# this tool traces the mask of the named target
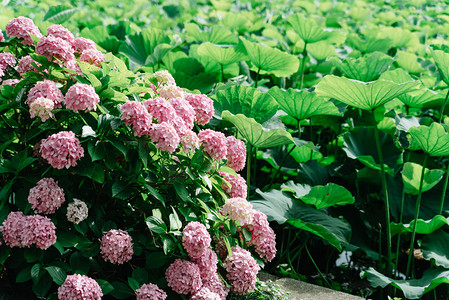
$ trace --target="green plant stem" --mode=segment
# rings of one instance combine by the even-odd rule
[[[397,277],[399,274],[398,266],[399,264],[399,252],[401,237],[401,233],[398,233],[397,243],[396,252],[395,271]],[[399,223],[402,223],[403,216],[403,212],[405,200],[405,187],[403,187],[401,197],[401,201],[400,212]],[[407,152],[406,157],[406,162],[409,161],[410,156],[410,152]]]
[[[305,67],[305,63],[307,55],[307,49],[306,51],[307,46],[307,42],[305,42],[304,48],[302,54],[303,58],[302,56],[301,70],[301,74],[300,87],[301,90],[303,88],[304,74]]]
[[[449,88],[448,91],[442,105],[440,113],[439,123],[440,123],[441,125],[442,121],[444,114],[444,110],[446,106],[449,95]]]
[[[260,79],[260,69],[261,69],[259,66],[257,73],[256,81],[255,84],[255,88],[259,87],[258,86],[258,82]]]
[[[444,203],[447,189],[449,178],[449,165],[447,169],[446,168],[446,173],[445,175],[443,188],[440,200],[440,204],[439,213],[437,214],[441,215],[443,210]]]
[[[254,157],[252,169],[253,169],[253,185],[256,186],[257,174],[257,147],[255,147],[253,153],[254,151]]]
[[[246,181],[248,189],[247,198],[249,201],[250,188],[251,166],[252,151],[252,147],[249,143],[249,146],[247,152],[247,176]]]
[[[221,82],[224,82],[224,68],[223,64],[220,64],[221,70]]]
[[[327,280],[320,270],[318,266],[316,264],[308,249],[307,245],[306,244],[305,249],[309,257],[319,274],[325,282],[329,288],[332,288],[332,286]]]
[[[387,249],[387,269],[386,267],[387,276],[390,276],[391,272],[391,264],[390,266],[391,258],[391,236],[390,215],[389,200],[386,181],[386,174],[384,164],[383,155],[380,143],[379,132],[375,118],[374,110],[371,110],[374,127],[374,131],[376,144],[379,158],[379,162],[381,167],[381,179],[384,198],[385,214],[386,229]]]
[[[427,163],[428,157],[427,153],[424,158],[424,162],[423,162],[421,175],[417,199],[415,209],[414,221],[411,240],[409,250],[409,254],[407,263],[406,274],[406,278],[408,278],[410,273],[410,269],[412,258],[414,254],[414,245],[416,234],[417,220],[419,216],[420,204],[421,200],[423,183],[424,179],[425,169]]]

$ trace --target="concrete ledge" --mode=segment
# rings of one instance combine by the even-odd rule
[[[275,276],[265,273],[260,272],[258,276],[261,281],[266,281],[270,280],[274,282],[285,291],[289,292],[289,299],[294,300],[361,300],[365,298],[363,298],[341,292],[335,291],[331,289],[315,285],[300,281],[290,278],[279,278]]]

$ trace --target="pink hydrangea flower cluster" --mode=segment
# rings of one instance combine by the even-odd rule
[[[2,85],[8,85],[13,86],[13,87],[17,85],[20,81],[19,79],[8,79],[4,81],[3,81]]]
[[[112,229],[102,237],[101,244],[101,252],[102,256],[105,261],[109,261],[114,264],[123,264],[123,263],[131,260],[133,255],[132,239],[130,235],[126,231],[122,230]]]
[[[166,122],[163,122],[158,124],[153,124],[149,134],[153,142],[158,149],[172,153],[176,150],[180,142],[180,138],[173,126]]]
[[[2,31],[0,29],[0,42],[4,42],[5,40],[4,36]]]
[[[64,63],[64,67],[71,70],[75,71],[78,75],[83,76],[84,76],[81,69],[77,63],[76,60],[72,60]]]
[[[218,274],[219,273],[215,273],[210,277],[206,279],[208,280],[203,280],[203,287],[208,288],[210,291],[215,293],[219,295],[221,300],[226,300],[227,296],[228,295],[230,290],[225,284]]]
[[[202,223],[194,221],[195,222],[190,222],[184,227],[183,232],[182,243],[187,252],[192,259],[197,259],[201,257],[204,253],[210,246],[211,241],[211,237],[206,228]]]
[[[42,140],[39,152],[40,152],[43,158],[47,160],[52,167],[57,169],[68,168],[76,165],[78,160],[84,156],[84,150],[73,132],[69,131],[62,131],[52,135],[47,138]]]
[[[166,279],[169,287],[170,287],[176,292],[180,294],[185,294],[194,293],[202,287],[202,283],[198,266],[192,262],[180,259],[176,259],[174,263],[169,266],[166,271]]]
[[[30,203],[32,208],[35,213],[51,214],[55,212],[65,201],[65,197],[63,189],[59,187],[57,182],[52,178],[43,178],[37,182],[37,185],[30,190],[28,198],[28,202]]]
[[[0,231],[5,242],[9,247],[30,247],[33,243],[40,249],[44,250],[48,248],[56,242],[55,226],[49,218],[40,215],[26,216],[21,212],[11,212],[0,227]]]
[[[167,294],[155,284],[150,283],[148,284],[144,284],[138,289],[136,291],[137,300],[164,300],[167,298]]]
[[[208,123],[213,116],[214,112],[213,100],[203,94],[194,94],[184,93],[184,97],[190,104],[193,108],[195,112],[195,120],[196,124],[200,125],[204,125]]]
[[[11,67],[11,68],[15,66],[16,62],[16,60],[15,56],[11,53],[7,52],[2,52],[4,53],[0,53],[0,68],[3,68],[1,69],[6,70],[6,68]]]
[[[158,81],[158,85],[176,85],[176,83],[172,75],[166,70],[162,70],[154,73],[153,75]]]
[[[52,100],[55,108],[62,108],[61,104],[64,100],[64,96],[60,90],[59,90],[54,82],[50,80],[46,80],[35,83],[34,87],[29,90],[27,99],[27,103],[31,108],[31,104],[39,97],[47,98]]]
[[[80,37],[75,39],[73,44],[76,53],[81,53],[86,50],[96,50],[96,44],[92,40],[85,38]]]
[[[66,28],[59,24],[55,24],[50,26],[47,28],[47,37],[50,36],[60,38],[67,42],[67,43],[73,47],[73,46],[75,39],[73,34]]]
[[[124,121],[127,126],[132,126],[134,131],[134,135],[136,136],[149,135],[152,123],[152,116],[148,112],[146,108],[140,102],[134,101],[128,101],[120,107],[122,114],[121,120]]]
[[[93,86],[87,84],[77,83],[70,87],[66,94],[65,99],[65,104],[67,108],[76,111],[85,111],[96,110],[96,106],[100,100],[99,96],[97,95]]]
[[[52,111],[54,108],[54,102],[50,99],[42,97],[39,97],[33,101],[30,106],[30,114],[31,118],[35,118],[36,116],[40,117],[42,122],[45,122],[48,118],[53,117]]]
[[[246,147],[244,142],[232,136],[228,136],[226,139],[227,145],[227,165],[233,169],[237,172],[241,171],[245,167],[246,161]]]
[[[251,204],[246,199],[239,197],[227,199],[226,198],[225,203],[220,211],[222,215],[228,215],[230,219],[240,223],[243,227],[244,225],[251,224],[254,215],[254,211]]]
[[[202,255],[194,259],[194,261],[197,265],[199,269],[201,278],[203,279],[203,281],[208,279],[212,277],[213,275],[217,273],[217,267],[218,259],[216,254],[212,249],[208,248],[206,248]]]
[[[169,99],[176,98],[182,98],[184,94],[183,89],[174,85],[163,85],[159,87],[158,92],[160,96],[161,97]]]
[[[247,244],[249,246],[254,246],[257,253],[266,261],[271,261],[275,257],[276,253],[276,243],[275,238],[276,236],[273,230],[270,226],[266,215],[260,211],[254,210],[254,214],[252,223],[247,226],[247,227],[251,234],[252,238]]]
[[[236,197],[245,198],[247,197],[247,187],[245,179],[238,174],[235,174],[238,176],[234,176],[230,174],[223,172],[219,172],[220,175],[224,177],[224,181],[225,180],[232,186],[230,187],[225,183],[222,184],[222,188],[226,193],[232,197]]]
[[[227,277],[232,287],[233,292],[239,295],[244,294],[250,292],[255,289],[255,285],[257,278],[257,274],[260,268],[255,260],[248,251],[241,248],[237,246],[231,248],[232,254],[227,257],[223,265],[227,272]]]
[[[28,55],[21,58],[18,63],[17,71],[22,75],[27,72],[30,71],[34,72],[38,72],[38,70],[30,64],[33,62],[37,65],[35,66],[40,66],[40,64],[31,58],[32,57]]]
[[[87,299],[92,300],[100,300],[103,295],[102,291],[98,283],[93,279],[89,277],[84,275],[75,274],[67,276],[65,281],[58,289],[58,300],[85,300]]]
[[[174,109],[177,115],[184,123],[187,128],[191,130],[194,126],[195,112],[193,108],[187,101],[182,98],[173,98],[169,100],[169,102]]]
[[[99,67],[101,66],[101,62],[105,61],[105,57],[101,52],[96,49],[87,49],[83,51],[79,58],[80,62],[86,62],[88,63],[96,66]]]
[[[50,35],[50,36],[43,37],[41,41],[36,44],[35,53],[45,56],[50,62],[55,58],[63,62],[70,61],[75,59],[74,54],[74,50],[71,44],[65,40],[61,38]]]
[[[152,117],[156,118],[159,123],[165,122],[170,123],[174,120],[177,115],[176,111],[170,103],[170,102],[163,98],[159,97],[152,99],[150,99],[144,102],[144,105],[152,116]]]
[[[198,136],[201,146],[203,146],[203,150],[209,154],[213,159],[217,160],[221,160],[227,157],[227,153],[226,138],[224,134],[210,129],[206,129],[199,132]]]
[[[20,16],[20,17],[12,19],[6,26],[5,28],[7,36],[12,37],[23,39],[22,44],[27,45],[34,45],[31,35],[37,36],[39,38],[43,37],[41,33],[38,28],[31,19],[24,17]]]
[[[195,132],[189,130],[180,136],[181,143],[183,147],[183,151],[187,153],[192,150],[199,149],[200,146],[199,139]]]
[[[206,287],[202,287],[202,288],[191,296],[189,300],[221,300],[221,296],[214,292],[212,292]]]

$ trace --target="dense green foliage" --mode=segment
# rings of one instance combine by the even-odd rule
[[[210,94],[215,102],[215,118],[209,125],[215,129],[234,134],[246,140],[248,152],[246,178],[252,204],[268,216],[277,233],[278,255],[267,267],[270,272],[306,280],[360,295],[382,298],[386,295],[410,298],[429,297],[429,291],[442,299],[447,295],[449,256],[446,250],[449,233],[447,190],[448,177],[449,125],[447,102],[449,79],[449,5],[443,1],[257,1],[156,1],[77,1],[62,5],[48,1],[8,1],[0,10],[0,29],[13,17],[24,16],[33,18],[42,31],[53,23],[61,23],[76,35],[94,40],[100,48],[123,60],[127,68],[137,74],[168,69],[180,87]],[[127,200],[135,181],[141,186],[150,174],[138,174],[143,165],[151,170],[145,157],[136,165],[124,170],[114,158],[108,159],[109,151],[90,152],[106,165],[92,164],[89,172],[95,186],[104,183],[109,197]],[[106,127],[115,122],[113,117],[103,120],[86,120],[92,128],[105,128],[101,136],[86,136],[86,143],[105,143],[100,149],[110,148],[117,157],[126,150],[117,146],[121,136],[113,136]],[[88,80],[116,100],[123,101],[120,85],[108,90],[111,83],[94,73]],[[189,174],[190,182],[178,181],[176,192],[186,188],[193,194],[194,186],[209,184],[199,174]],[[106,168],[117,168],[118,173],[107,179],[100,174]],[[352,256],[345,264],[337,263],[339,250]],[[159,236],[167,247],[174,243],[170,234]],[[171,175],[159,162],[155,170],[164,176]],[[159,201],[160,194],[149,188],[146,192]],[[3,180],[3,191],[10,189],[13,182]],[[191,201],[187,197],[171,198],[165,195],[164,199]],[[111,227],[111,224],[99,224],[92,228]],[[208,163],[202,156],[199,160],[198,166]],[[27,165],[18,165],[16,176]],[[157,251],[159,260],[166,259],[162,252]],[[7,128],[0,128],[3,134],[11,134]],[[67,182],[80,187],[85,182]],[[397,288],[372,289],[390,285]],[[122,179],[135,176],[131,183]],[[132,155],[142,155],[137,149]],[[167,195],[175,192],[167,188]]]

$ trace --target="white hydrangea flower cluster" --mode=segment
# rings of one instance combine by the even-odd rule
[[[84,220],[88,217],[88,208],[85,202],[82,201],[74,198],[74,202],[73,202],[68,205],[67,212],[67,220],[71,222],[77,224]]]

